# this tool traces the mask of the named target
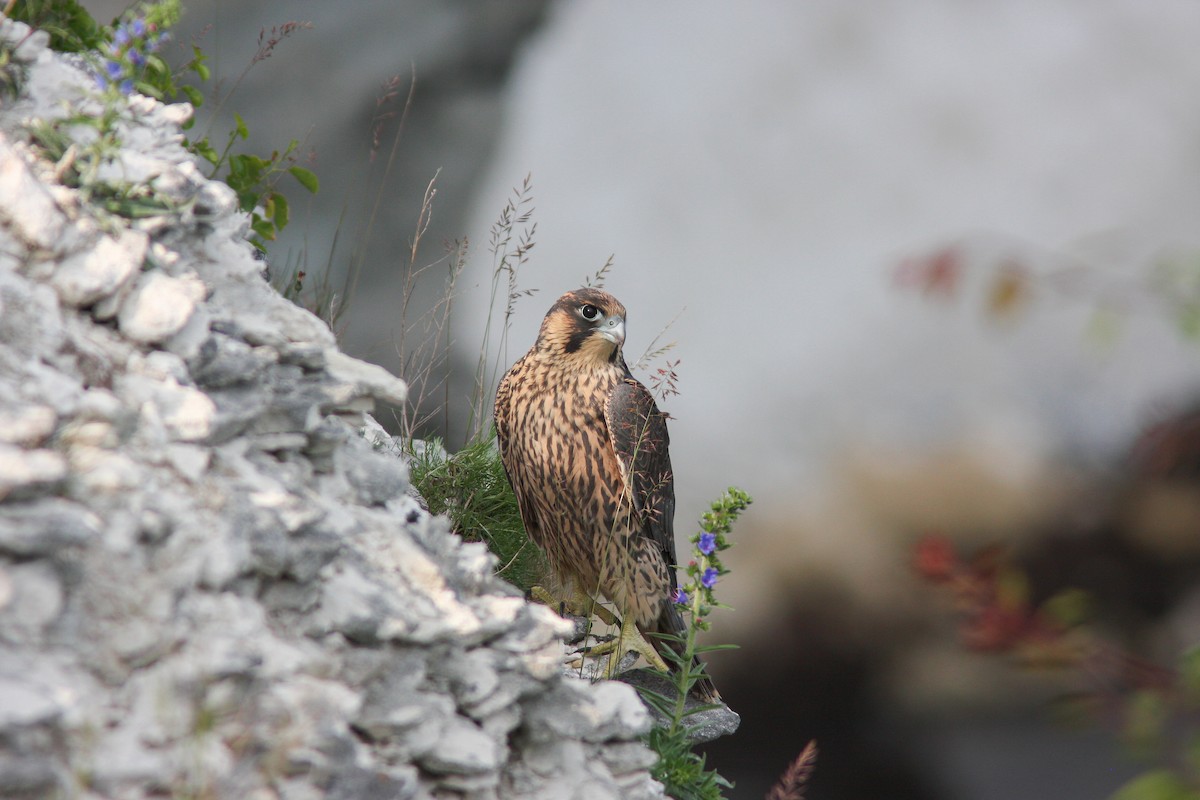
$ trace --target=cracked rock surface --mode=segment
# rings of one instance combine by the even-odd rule
[[[651,721],[633,689],[618,683],[591,684],[561,676],[562,639],[571,626],[493,576],[494,559],[478,544],[463,544],[411,497],[405,464],[361,435],[374,401],[403,402],[406,387],[397,377],[341,354],[327,326],[273,292],[245,240],[248,222],[227,186],[205,181],[182,146],[179,126],[190,110],[134,96],[120,114],[121,149],[100,177],[152,185],[170,210],[134,221],[103,213],[59,179],[29,141],[29,121],[98,110],[91,77],[47,48],[45,36],[0,18],[0,39],[19,44],[14,57],[25,74],[19,95],[0,100],[0,798],[142,798],[172,796],[239,798],[655,798],[663,792],[646,771],[654,757],[638,740]]]

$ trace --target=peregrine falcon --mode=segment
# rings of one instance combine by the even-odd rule
[[[500,454],[529,536],[543,549],[563,595],[594,599],[602,595],[614,604],[624,620],[616,649],[637,650],[661,670],[667,667],[658,652],[678,645],[652,635],[650,646],[640,634],[684,634],[684,623],[671,598],[677,586],[673,522],[675,500],[666,421],[648,390],[632,376],[621,351],[625,338],[625,309],[615,297],[599,289],[587,288],[563,294],[547,312],[533,348],[510,368],[497,388],[495,418]],[[720,697],[706,675],[696,684],[699,696],[712,702]],[[611,657],[610,666],[619,662],[619,652]]]

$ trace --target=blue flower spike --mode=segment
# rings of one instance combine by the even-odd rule
[[[103,65],[103,71],[97,78],[101,88],[109,91],[116,90],[123,94],[132,94],[136,84],[148,62],[148,54],[156,52],[164,41],[169,39],[168,33],[158,30],[157,26],[148,24],[141,17],[117,25],[114,30],[111,43],[105,50],[109,57]]]

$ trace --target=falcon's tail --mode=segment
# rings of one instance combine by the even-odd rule
[[[705,703],[722,703],[721,697],[705,668],[704,662],[697,656],[693,656],[693,672],[704,670],[690,692]],[[686,638],[687,631],[683,619],[673,604],[667,604],[656,622],[656,632],[668,634],[674,637]],[[668,649],[682,655],[684,644],[676,639],[650,635],[649,639],[656,650],[663,654]],[[674,669],[676,663],[664,655],[664,659]]]

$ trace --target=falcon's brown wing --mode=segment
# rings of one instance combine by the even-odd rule
[[[621,464],[625,479],[629,483],[634,507],[639,514],[643,534],[655,542],[662,552],[667,566],[676,565],[673,525],[675,502],[666,418],[658,408],[650,392],[627,372],[625,378],[611,392],[606,409],[606,420],[616,454]],[[669,569],[673,589],[675,585],[674,570]]]
[[[643,535],[651,539],[662,553],[671,592],[677,588],[676,559],[673,528],[675,502],[666,418],[658,408],[650,392],[630,375],[626,366],[626,376],[611,393],[606,409],[606,417],[613,445],[631,492],[635,509],[639,512]],[[661,654],[671,649],[681,657],[686,627],[675,604],[665,597],[658,618],[648,626],[638,625],[645,632],[667,635],[651,637],[652,644]],[[693,674],[700,674],[695,690],[705,702],[720,702],[720,696],[697,655],[693,655]]]

